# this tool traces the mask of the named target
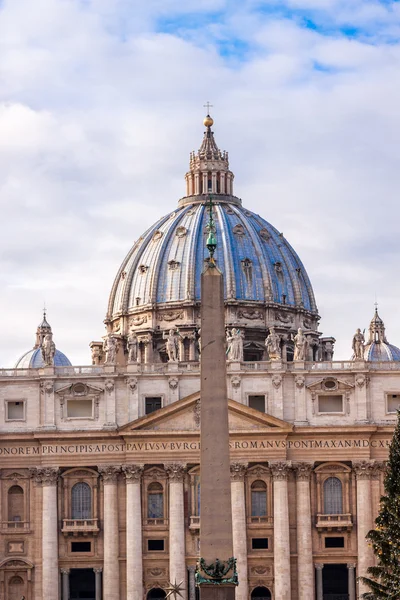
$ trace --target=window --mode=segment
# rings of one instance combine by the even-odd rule
[[[259,411],[261,412],[265,412],[265,396],[263,395],[250,395],[248,398],[249,407]]]
[[[162,398],[160,397],[146,397],[145,402],[145,413],[146,415],[150,414],[155,411],[161,409],[162,405]]]
[[[163,494],[163,488],[161,484],[156,482],[152,482],[148,487],[148,519],[164,519]]]
[[[19,527],[16,523],[24,521],[24,493],[23,488],[17,485],[14,485],[8,489],[8,520],[11,526]],[[11,524],[15,522],[15,525]]]
[[[399,394],[395,394],[391,393],[392,394],[387,394],[387,413],[396,413],[397,411],[400,407],[400,392]]]
[[[148,551],[164,551],[164,540],[162,539],[149,539],[148,542]]]
[[[343,413],[343,395],[327,395],[325,396],[318,396],[318,409],[319,413]]]
[[[330,477],[326,479],[323,485],[324,495],[324,514],[343,514],[343,506],[342,487],[342,483],[340,479],[336,477]]]
[[[268,549],[268,538],[252,538],[252,548],[253,550],[264,549]]]
[[[265,517],[267,514],[267,487],[264,481],[258,480],[252,483],[251,490],[251,517]]]
[[[325,548],[344,548],[344,537],[325,537]]]
[[[67,418],[93,418],[93,403],[91,399],[81,399],[79,400],[67,400]]]
[[[91,542],[72,542],[71,545],[71,553],[82,553],[91,552]]]
[[[91,498],[91,488],[86,482],[80,482],[75,484],[72,488],[71,495],[71,518],[81,520],[87,519],[91,519],[92,515]]]
[[[6,401],[6,420],[10,421],[11,420],[18,420],[22,421],[25,420],[24,409],[24,401]]]

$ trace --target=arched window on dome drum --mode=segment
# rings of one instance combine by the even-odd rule
[[[267,517],[267,486],[265,482],[260,480],[258,480],[252,483],[251,490],[251,517]]]
[[[163,492],[163,488],[161,484],[157,482],[152,482],[148,487],[148,495],[147,499],[148,503],[148,519],[164,519],[164,509]]]
[[[330,477],[325,480],[323,487],[324,495],[324,514],[343,514],[343,502],[342,483],[340,479],[336,477]]]
[[[8,491],[8,520],[11,526],[11,522],[16,523],[24,521],[24,493],[23,488],[17,485],[13,485]]]
[[[91,493],[91,488],[86,482],[80,482],[75,484],[72,488],[71,495],[71,518],[80,520],[92,518]]]

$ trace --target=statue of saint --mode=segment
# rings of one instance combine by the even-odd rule
[[[138,350],[138,340],[136,334],[133,332],[131,332],[128,337],[127,340],[128,362],[129,363],[133,363],[137,362]]]
[[[41,352],[43,360],[45,366],[54,366],[54,360],[56,349],[55,344],[52,339],[52,334],[49,333],[44,336],[41,347]]]
[[[365,340],[364,335],[358,327],[353,337],[352,344],[352,348],[354,353],[353,360],[364,360],[364,356]]]
[[[110,335],[104,340],[103,346],[103,350],[105,353],[105,364],[115,364],[116,360],[117,348],[117,340],[114,336]]]
[[[163,339],[166,339],[166,349],[168,357],[168,361],[173,362],[177,362],[179,359],[179,339],[183,339],[180,334],[178,329],[171,329],[167,332],[163,331]]]
[[[244,336],[240,329],[236,328],[232,328],[231,332],[228,330],[226,335],[227,345],[227,350],[226,352],[228,360],[235,361],[243,361],[243,338]]]
[[[299,360],[304,361],[306,352],[307,341],[302,329],[299,327],[297,334],[293,337],[294,345],[294,361]]]
[[[268,335],[265,341],[265,345],[269,356],[269,360],[278,360],[281,358],[280,341],[280,337],[275,331],[274,327],[271,327]]]

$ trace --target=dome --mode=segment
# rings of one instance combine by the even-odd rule
[[[383,321],[379,315],[376,307],[375,312],[370,324],[369,331],[369,340],[364,349],[364,359],[367,361],[400,361],[400,349],[388,342],[385,332],[385,326]]]
[[[42,322],[38,325],[36,333],[36,342],[33,348],[22,355],[16,363],[15,368],[27,369],[30,368],[41,368],[46,366],[43,359],[41,347],[45,336],[49,337],[52,342],[52,336],[53,336],[51,327],[46,318],[46,311],[44,311]],[[55,348],[53,343],[54,352],[54,356],[51,363],[55,366],[72,366],[71,363],[64,353]]]
[[[301,260],[288,242],[278,230],[258,215],[242,207],[238,200],[232,198],[223,200],[215,196],[214,219],[218,243],[215,254],[216,263],[224,275],[225,300],[267,303],[271,302],[293,307],[301,307],[315,313],[317,309],[311,284]],[[144,233],[128,254],[121,267],[110,300],[109,312],[111,318],[126,312],[131,312],[144,305],[178,303],[190,301],[200,301],[200,278],[208,252],[206,246],[207,232],[206,227],[208,215],[205,198],[201,203],[187,203],[158,221]]]
[[[163,332],[177,326],[181,334],[182,346],[188,345],[191,349],[181,353],[193,361],[199,350],[193,350],[200,323],[200,282],[205,263],[209,258],[207,247],[209,208],[211,200],[216,241],[215,262],[224,275],[224,290],[227,326],[241,327],[245,340],[244,349],[254,352],[245,360],[261,360],[265,355],[265,338],[272,325],[280,337],[285,354],[293,355],[292,335],[301,327],[306,331],[311,356],[324,355],[318,330],[319,317],[311,283],[301,260],[283,234],[261,216],[243,207],[242,202],[233,192],[234,175],[229,167],[228,152],[218,149],[212,129],[213,119],[207,117],[203,122],[206,128],[199,151],[190,153],[189,170],[186,174],[186,195],[179,200],[177,208],[161,218],[143,234],[130,250],[117,273],[111,292],[105,321],[108,335],[112,334],[126,340],[131,332],[140,335],[141,355],[147,363],[158,352],[161,358],[164,346]]]
[[[15,366],[15,368],[27,369],[30,368],[41,368],[45,366],[42,356],[40,348],[33,348],[20,357]],[[65,354],[58,350],[56,350],[54,358],[54,366],[72,366],[70,361],[65,355]]]

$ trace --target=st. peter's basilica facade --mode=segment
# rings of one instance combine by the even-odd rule
[[[373,525],[383,487],[384,466],[400,400],[400,350],[387,341],[384,324],[376,309],[365,337],[359,329],[354,336],[351,360],[333,361],[334,337],[322,337],[318,330],[319,317],[311,283],[300,259],[281,233],[235,198],[227,153],[219,150],[212,131],[213,120],[207,116],[203,141],[198,152],[191,154],[185,194],[174,211],[159,219],[134,245],[123,262],[112,286],[105,323],[107,331],[102,341],[91,341],[92,366],[73,366],[55,344],[62,343],[53,333],[45,314],[37,329],[35,346],[19,359],[15,368],[0,369],[0,598],[6,600],[156,600],[164,598],[168,582],[184,582],[184,600],[196,600],[194,573],[199,551],[199,535],[200,301],[200,276],[206,260],[207,204],[212,197],[217,247],[215,258],[224,276],[231,459],[231,481],[234,548],[240,583],[236,591],[237,600],[356,600],[364,590],[357,580],[375,560],[364,536]]]

